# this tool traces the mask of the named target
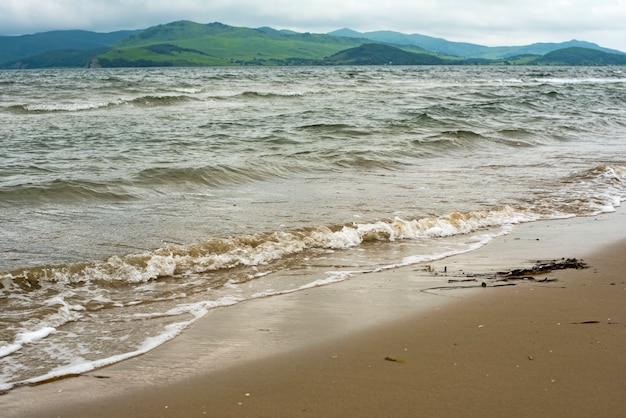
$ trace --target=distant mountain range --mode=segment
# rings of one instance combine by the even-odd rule
[[[178,21],[141,30],[100,33],[84,31],[56,31],[12,37],[0,37],[0,68],[105,67],[280,65],[447,65],[472,64],[495,65],[626,65],[626,54],[587,42],[574,40],[561,43],[539,43],[525,46],[491,47],[467,43],[453,42],[423,35],[384,31],[360,33],[349,29],[343,29],[326,34],[301,33],[264,27],[256,28],[235,27],[219,23],[200,24],[188,21]]]
[[[620,51],[604,48],[589,42],[573,40],[560,43],[539,43],[523,46],[509,46],[491,47],[468,43],[456,42],[451,42],[444,39],[417,34],[406,34],[390,31],[380,31],[361,33],[346,28],[329,33],[329,35],[356,38],[363,38],[384,43],[398,45],[411,45],[443,54],[465,58],[498,60],[523,55],[543,55],[559,49],[574,47],[592,49],[614,54],[625,54]]]

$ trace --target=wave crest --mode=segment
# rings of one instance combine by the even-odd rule
[[[9,113],[18,114],[36,114],[59,113],[66,113],[90,111],[111,107],[116,107],[126,105],[132,105],[138,107],[148,107],[173,106],[178,104],[195,100],[192,96],[184,95],[148,95],[130,99],[125,99],[117,98],[109,100],[93,101],[61,102],[20,104],[4,107]]]
[[[267,265],[278,260],[283,260],[306,251],[333,250],[345,249],[358,246],[365,242],[380,241],[413,240],[467,234],[482,228],[497,227],[509,224],[533,220],[538,217],[528,212],[510,207],[503,207],[490,210],[465,213],[454,212],[446,216],[409,219],[380,220],[369,223],[354,223],[342,225],[327,225],[288,231],[278,231],[227,238],[214,238],[204,242],[187,245],[171,244],[151,252],[112,257],[102,262],[40,267],[8,273],[3,277],[17,279],[32,286],[39,280],[70,283],[98,281],[133,283],[141,283],[165,277],[199,274],[220,270]]]

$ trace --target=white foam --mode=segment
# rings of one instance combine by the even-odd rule
[[[474,242],[469,244],[464,248],[457,249],[435,254],[420,255],[410,256],[403,259],[402,263],[396,266],[389,266],[389,268],[411,265],[438,260],[473,251],[478,249],[486,245],[495,238],[499,236],[508,234],[510,231],[510,226],[502,228],[500,233],[490,234],[485,234],[477,236]]]
[[[14,342],[10,344],[0,347],[0,358],[5,357],[22,349],[25,345],[34,343],[43,339],[56,332],[56,328],[47,326],[45,326],[34,331],[26,331],[16,334]]]
[[[120,99],[108,102],[87,102],[65,103],[51,103],[29,104],[23,106],[25,110],[35,112],[74,112],[97,109],[114,105],[122,104],[124,101]]]
[[[179,87],[181,88],[175,88],[174,91],[181,93],[191,94],[195,94],[203,92],[202,91],[202,89],[196,88],[185,88]]]
[[[0,358],[7,356],[11,354],[20,350],[23,346],[21,344],[13,343],[15,344],[11,344],[0,347]]]
[[[607,84],[622,83],[626,83],[626,78],[544,78],[540,79],[535,79],[542,84]]]
[[[46,326],[39,329],[35,331],[28,332],[24,332],[17,334],[16,339],[16,343],[21,345],[28,344],[41,340],[45,338],[56,331],[56,328]]]
[[[144,317],[161,316],[175,316],[186,313],[192,314],[193,318],[188,320],[166,325],[163,332],[155,336],[148,337],[138,346],[136,350],[109,357],[91,361],[80,358],[74,358],[71,363],[54,368],[49,372],[33,378],[11,383],[2,383],[0,390],[8,390],[15,386],[24,385],[41,382],[62,376],[85,373],[109,365],[146,353],[161,345],[177,336],[198,319],[204,317],[210,309],[229,306],[239,303],[242,299],[230,296],[226,296],[214,301],[206,301],[190,304],[181,305],[164,313],[149,315]],[[34,341],[38,338],[42,338],[57,330],[47,327],[22,337]]]
[[[318,279],[295,288],[276,291],[277,290],[268,290],[255,293],[250,296],[251,299],[256,299],[288,294],[304,290],[328,285],[346,280],[353,276],[353,272],[331,272],[327,272],[328,277],[325,279]]]

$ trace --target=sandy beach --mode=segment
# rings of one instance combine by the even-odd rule
[[[626,344],[626,212],[621,208],[616,214],[522,225],[479,250],[431,263],[372,274],[367,283],[351,281],[216,310],[179,337],[146,355],[76,377],[30,387],[20,387],[0,397],[3,417],[187,417],[191,416],[240,417],[348,416],[353,417],[452,417],[456,416],[503,417],[565,416],[570,417],[622,417],[626,408]],[[534,280],[496,281],[490,279],[495,272],[530,266],[538,261],[564,258],[582,259],[589,268],[558,270],[535,276]],[[432,278],[431,290],[413,292],[406,288],[416,281],[425,282]]]

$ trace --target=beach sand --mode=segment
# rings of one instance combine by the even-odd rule
[[[623,417],[626,406],[626,212],[621,209],[613,215],[525,224],[477,251],[441,260],[427,266],[413,266],[377,273],[366,283],[355,280],[216,310],[179,337],[145,355],[76,377],[36,386],[18,388],[0,397],[2,416],[60,417],[336,417],[536,417]],[[582,258],[589,268],[558,270],[524,281],[494,282],[487,277],[506,268],[526,267],[537,261],[563,257]],[[483,273],[476,281],[447,284],[456,290],[407,291],[417,276],[422,282],[431,276],[433,284],[470,278],[469,273]]]

